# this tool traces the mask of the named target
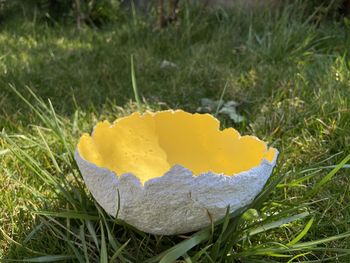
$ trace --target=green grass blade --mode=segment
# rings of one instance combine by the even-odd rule
[[[131,72],[132,86],[134,94],[135,99],[137,104],[138,110],[141,114],[142,111],[141,102],[139,97],[137,85],[135,73],[134,62],[134,57],[135,56],[131,55]]]
[[[277,175],[272,181],[268,183],[261,192],[254,200],[250,206],[251,207],[256,209],[259,210],[259,209],[263,203],[276,188],[278,184],[279,184],[283,181],[285,177],[287,177],[289,173],[288,173],[281,175]]]
[[[55,217],[70,219],[74,219],[91,220],[95,221],[99,219],[99,217],[95,215],[91,215],[83,213],[84,212],[66,211],[59,212],[45,211],[32,211],[32,213],[40,215]]]
[[[101,236],[101,241],[100,258],[100,263],[108,263],[108,260],[107,249],[105,236],[104,229],[102,222],[100,222]]]
[[[228,80],[225,84],[225,85],[220,96],[218,106],[217,104],[217,108],[214,115],[216,118],[218,114],[221,107],[223,103],[223,99],[227,89],[228,85]]]
[[[19,176],[15,176],[15,173],[13,172],[11,173],[8,169],[4,168],[4,169],[6,176],[22,187],[22,188],[27,190],[28,191],[34,196],[39,199],[41,199],[43,200],[47,198],[40,192],[36,189],[35,189],[29,185],[24,183],[20,180]]]
[[[39,109],[38,109],[31,104],[33,103],[31,103],[16,89],[14,85],[10,84],[9,85],[10,87],[15,94],[31,109],[35,112],[35,113],[44,123],[48,121],[47,120],[45,117],[44,113]]]
[[[183,258],[185,262],[186,263],[193,263],[193,262],[190,257],[186,252],[183,256]]]
[[[346,252],[348,253],[342,253],[344,254],[337,253],[337,255],[335,256],[324,258],[322,258],[322,263],[326,262],[330,262],[334,263],[335,262],[339,262],[348,263],[348,260],[346,259],[340,261],[340,259],[344,257],[348,257],[350,255],[350,251]],[[298,261],[301,263],[320,263],[320,259],[316,259],[318,260],[312,260],[302,261]],[[294,260],[293,263],[295,262]],[[327,252],[326,250],[325,252]]]
[[[317,240],[300,243],[298,243],[290,247],[290,249],[296,249],[312,247],[323,244],[328,243],[333,241],[350,237],[350,231],[348,231],[341,234]]]
[[[256,235],[267,231],[272,229],[281,227],[282,226],[290,223],[304,218],[310,215],[310,213],[308,212],[304,212],[299,214],[284,218],[281,219],[277,221],[265,224],[259,227],[248,231],[248,233],[245,233],[241,239],[239,240],[242,240],[248,237]]]
[[[97,209],[99,213],[100,217],[102,217],[102,220],[106,229],[107,233],[108,240],[108,244],[110,244],[113,249],[113,250],[117,250],[120,245],[113,235],[111,230],[106,220],[104,213],[99,206],[100,205],[95,204],[95,206]]]
[[[5,136],[5,141],[7,142],[10,147],[11,152],[15,155],[16,158],[28,168],[41,178],[42,181],[48,185],[55,188],[59,188],[58,183],[58,181],[53,178],[46,170],[42,169],[39,163],[30,155],[23,150],[11,139],[7,136],[6,138]]]
[[[304,257],[312,253],[313,252],[304,252],[306,253],[301,253],[297,255],[296,255],[290,259],[287,263],[291,263],[296,262],[295,260],[300,258],[303,257]]]
[[[204,241],[209,239],[211,235],[211,230],[208,228],[200,231],[192,235],[190,238],[180,242],[169,249],[156,256],[145,261],[145,263],[151,263],[160,262],[162,263],[173,262],[178,258],[182,256],[188,251],[195,246],[199,244]]]
[[[3,240],[5,240],[11,244],[13,244],[21,248],[22,248],[31,253],[39,255],[43,255],[44,253],[37,251],[31,249],[27,247],[20,243],[19,243],[6,234],[4,230],[0,227],[0,233],[3,238]]]
[[[204,230],[206,231],[201,231],[190,238],[176,245],[168,252],[161,258],[160,263],[171,263],[173,262],[182,256],[188,251],[195,246],[199,244],[210,237],[211,233],[209,230]]]
[[[22,243],[22,244],[26,244],[27,243],[31,240],[33,239],[33,238],[39,230],[41,230],[44,224],[41,221],[41,223],[34,227],[32,231],[28,234]]]
[[[211,243],[210,245],[209,245],[205,247],[195,254],[192,258],[192,260],[194,263],[200,260],[201,257],[206,253],[207,253],[207,252],[212,245]]]
[[[49,104],[49,108],[53,118],[56,130],[55,128],[55,130],[58,134],[59,139],[60,139],[64,146],[66,150],[66,152],[70,154],[70,157],[72,161],[74,159],[73,154],[73,150],[68,144],[66,140],[65,136],[63,132],[55,111],[53,106],[50,100],[48,100]]]
[[[54,262],[66,260],[73,259],[75,258],[75,256],[69,255],[46,255],[48,256],[44,256],[32,258],[27,258],[20,261],[27,262],[36,262],[36,263],[40,262],[44,263],[49,262]]]
[[[62,171],[59,166],[55,157],[43,135],[39,128],[40,127],[36,127],[38,133],[43,142],[52,161],[52,162],[58,173],[62,173]]]
[[[87,246],[86,242],[86,238],[84,230],[84,224],[80,225],[79,231],[79,235],[81,240],[83,249],[85,260],[86,263],[89,263],[90,262],[89,259]]]
[[[121,254],[125,248],[129,243],[131,239],[129,239],[129,240],[125,242],[122,246],[120,246],[112,256],[110,260],[110,263],[112,263],[116,262],[117,259]]]
[[[52,224],[50,224],[47,220],[45,223],[47,227],[48,227],[54,232],[61,237],[70,248],[73,252],[75,256],[76,259],[81,263],[85,263],[84,258],[79,251],[73,244],[73,241],[68,239],[67,240],[66,234],[61,231]]]
[[[10,150],[8,149],[3,149],[5,150],[0,150],[0,156],[6,155],[6,154],[10,153]]]
[[[313,189],[309,192],[308,196],[312,196],[316,194],[325,184],[329,182],[340,169],[350,160],[350,154],[349,154],[331,171],[324,177],[321,180],[321,181],[316,184]]]
[[[98,249],[99,251],[100,247],[97,235],[93,225],[90,220],[86,220],[86,224],[88,231],[90,234],[94,242],[97,249]]]
[[[225,232],[228,226],[230,219],[229,206],[226,211],[226,214],[224,218],[224,223],[223,221],[221,232],[219,236],[213,246],[211,252],[210,256],[214,261],[217,260],[219,250],[220,250],[222,239]]]
[[[312,225],[314,221],[314,217],[313,219],[312,217],[306,225],[304,229],[291,241],[287,244],[289,246],[294,245],[300,241],[308,232]]]
[[[231,255],[231,257],[236,258],[257,255],[263,256],[265,255],[269,256],[273,254],[286,254],[294,252],[323,251],[332,251],[337,252],[342,251],[342,249],[322,247],[318,247],[318,245],[323,245],[327,243],[346,238],[350,237],[350,231],[344,233],[330,237],[322,239],[311,241],[300,243],[290,246],[279,244],[273,245],[276,243],[270,243],[273,244],[269,247],[265,247],[263,248],[260,246],[249,248],[245,251],[241,252]],[[346,251],[350,252],[347,248]]]

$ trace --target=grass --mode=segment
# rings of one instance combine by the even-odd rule
[[[209,12],[193,9],[183,10],[179,25],[157,31],[144,19],[138,17],[98,29],[85,28],[79,32],[73,27],[52,27],[19,18],[4,24],[0,37],[0,225],[0,257],[3,261],[22,260],[29,262],[171,262],[177,259],[190,262],[349,262],[350,244],[349,170],[350,120],[350,78],[348,56],[350,49],[349,26],[341,21],[327,20],[315,24],[298,4],[284,8],[275,13],[263,12],[251,14],[238,10]],[[156,110],[171,108],[180,108],[193,112],[199,107],[201,98],[220,99],[224,88],[223,100],[234,100],[240,103],[238,110],[247,120],[237,125],[224,116],[218,115],[224,126],[233,126],[244,134],[253,134],[269,142],[282,153],[269,184],[252,205],[232,215],[228,215],[216,225],[187,236],[160,237],[146,234],[106,215],[90,196],[84,186],[72,156],[77,139],[84,132],[88,132],[98,120],[108,119],[112,121],[140,108]],[[163,60],[174,62],[178,67],[161,69],[160,65]],[[134,102],[134,90],[138,91],[139,103]]]

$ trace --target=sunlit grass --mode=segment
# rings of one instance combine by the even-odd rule
[[[22,24],[7,28],[0,36],[0,130],[0,258],[9,259],[33,258],[34,263],[63,260],[67,262],[140,262],[171,262],[177,258],[190,262],[295,262],[324,260],[328,257],[330,262],[349,262],[349,230],[350,221],[349,168],[348,160],[350,140],[350,81],[348,57],[349,41],[346,26],[332,20],[315,27],[302,13],[294,12],[289,7],[276,14],[262,13],[253,15],[235,11],[228,13],[220,11],[201,16],[197,9],[184,14],[179,27],[170,27],[159,33],[142,20],[110,26],[99,31],[87,28],[78,33],[74,28],[52,28],[40,25]],[[269,186],[244,214],[229,215],[218,225],[187,236],[161,237],[145,234],[106,215],[94,201],[85,188],[72,156],[78,137],[84,132],[88,132],[98,120],[107,119],[111,121],[134,111],[139,107],[153,109],[180,108],[195,112],[203,96],[219,100],[225,86],[224,100],[234,100],[240,102],[239,111],[247,121],[238,125],[219,115],[225,126],[234,126],[244,134],[254,134],[274,144],[282,153]],[[139,102],[135,104],[130,61],[133,54]],[[160,64],[165,59],[177,64],[177,69],[161,69]]]

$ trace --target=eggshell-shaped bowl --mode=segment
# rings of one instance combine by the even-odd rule
[[[147,112],[143,114],[137,113],[118,119],[112,124],[106,121],[97,124],[91,135],[85,134],[80,138],[75,154],[75,159],[87,186],[93,196],[106,212],[145,232],[160,235],[182,234],[201,229],[224,217],[228,206],[232,212],[251,203],[262,189],[269,177],[276,162],[278,151],[273,148],[268,148],[264,142],[253,136],[242,136],[233,128],[221,130],[219,120],[208,114],[192,114],[179,110],[174,111]]]

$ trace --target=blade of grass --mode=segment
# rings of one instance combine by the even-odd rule
[[[207,253],[207,250],[213,245],[211,244],[207,246],[202,249],[198,252],[192,257],[192,261],[195,263],[200,260],[201,257],[206,253]]]
[[[307,252],[305,253],[301,253],[297,255],[296,255],[290,259],[287,263],[291,263],[296,261],[295,260],[300,258],[303,257],[307,256],[307,255],[311,254],[311,252]]]
[[[80,239],[79,233],[76,233],[74,229],[67,227],[64,223],[64,221],[61,221],[61,222],[52,217],[48,216],[47,215],[47,220],[48,220],[46,224],[50,223],[51,225],[55,225],[54,224],[60,228],[65,231],[66,240],[71,240],[67,238],[67,235],[73,237],[77,239]]]
[[[220,234],[213,246],[210,255],[210,257],[215,261],[217,260],[218,254],[221,244],[223,236],[228,226],[230,219],[229,206],[226,211],[226,215],[225,215],[223,224],[222,225],[222,229]]]
[[[300,241],[308,232],[308,231],[311,227],[314,221],[314,217],[313,219],[312,217],[306,225],[304,229],[291,241],[287,244],[289,246],[294,245]]]
[[[72,211],[53,212],[49,211],[32,211],[32,213],[40,215],[56,217],[63,218],[88,220],[93,220],[95,221],[99,219],[99,217],[95,215],[84,214],[84,213]]]
[[[277,177],[271,182],[266,186],[264,188],[261,193],[257,196],[251,204],[245,207],[241,208],[237,210],[232,214],[231,213],[231,218],[235,218],[235,220],[231,220],[223,237],[223,241],[229,240],[229,243],[226,243],[226,246],[231,247],[236,240],[232,236],[233,233],[235,233],[235,237],[238,238],[238,233],[234,231],[238,227],[239,220],[238,216],[243,214],[244,212],[250,208],[253,208],[259,210],[259,209],[262,204],[268,197],[280,182],[285,178],[287,174],[282,175],[284,176],[279,176]]]
[[[49,262],[54,262],[66,260],[73,259],[75,258],[75,256],[69,255],[48,255],[46,256],[36,257],[32,258],[28,258],[21,260],[17,260],[15,261],[22,262],[40,262],[44,263]]]
[[[47,171],[42,169],[40,165],[28,154],[23,150],[11,139],[7,136],[6,135],[5,140],[8,144],[10,147],[9,149],[11,150],[12,154],[14,154],[19,161],[26,166],[42,179],[42,181],[48,185],[55,188],[59,188],[57,180],[54,179]]]
[[[36,127],[37,131],[45,146],[54,165],[54,166],[56,169],[58,173],[62,173],[62,171],[59,166],[48,144],[39,128],[40,127]]]
[[[183,256],[184,261],[187,263],[193,263],[190,257],[186,252]]]
[[[4,149],[6,150],[0,150],[0,156],[5,155],[11,152],[10,151],[9,149]]]
[[[31,240],[32,240],[32,239],[39,230],[41,230],[44,225],[42,222],[41,223],[34,227],[32,231],[28,234],[22,243],[22,244],[26,244],[27,243]]]
[[[221,107],[223,103],[223,99],[227,89],[228,85],[228,81],[227,80],[220,96],[219,102],[216,110],[214,115],[216,118],[218,114]]]
[[[9,84],[9,86],[23,102],[32,110],[36,113],[36,114],[44,123],[47,122],[47,121],[43,112],[39,109],[35,107],[13,86],[15,85]]]
[[[72,250],[75,255],[75,258],[81,263],[85,263],[84,259],[80,252],[78,250],[73,244],[72,241],[67,239],[65,233],[61,232],[60,230],[51,224],[47,221],[44,223],[53,231],[63,239],[68,245]]]
[[[117,250],[120,246],[119,242],[116,240],[112,234],[112,232],[109,228],[109,225],[108,225],[104,216],[101,210],[100,212],[99,210],[100,214],[101,216],[102,214],[102,219],[105,227],[106,227],[108,242],[111,246],[114,249],[112,250]]]
[[[250,207],[258,210],[261,206],[262,204],[268,197],[276,188],[278,184],[284,180],[289,174],[291,172],[287,172],[287,173],[280,176],[277,176],[266,186],[264,188],[261,192],[254,200],[250,206]]]
[[[84,229],[85,225],[83,224],[81,225],[80,226],[79,231],[79,235],[81,240],[83,249],[85,260],[86,263],[89,263],[90,262],[89,259],[87,247],[86,243],[86,239]]]
[[[136,80],[134,64],[134,57],[135,56],[131,55],[131,72],[132,86],[134,94],[135,99],[137,104],[138,110],[141,114],[142,110],[141,103],[138,93],[137,83]]]
[[[122,246],[120,246],[112,256],[110,260],[110,263],[112,263],[116,262],[117,259],[121,254],[125,248],[129,243],[131,239],[127,240]]]
[[[339,261],[339,259],[343,257],[348,256],[350,255],[350,250],[348,253],[340,254],[336,253],[338,254],[335,256],[324,258],[323,257],[321,263],[326,262],[330,262],[330,261],[334,263],[335,262],[343,262],[345,263],[349,261],[346,259],[343,261]],[[302,261],[298,261],[301,263],[320,263],[320,259],[316,259],[318,260],[312,260]]]
[[[56,114],[53,106],[50,100],[48,100],[49,104],[49,107],[50,111],[52,114],[55,126],[55,131],[57,131],[59,139],[61,140],[65,148],[67,153],[69,153],[69,155],[72,161],[74,159],[73,155],[73,151],[71,147],[70,148],[65,138],[65,136],[61,128],[61,125],[60,125]]]
[[[145,263],[149,263],[162,262],[160,263],[174,262],[175,260],[183,255],[192,248],[202,242],[210,238],[211,234],[211,232],[210,228],[208,228],[200,231],[194,234],[188,239],[182,241],[171,248],[154,257],[149,259],[145,261]]]
[[[107,247],[106,244],[104,229],[102,222],[100,221],[101,236],[101,240],[100,257],[100,263],[108,263]]]
[[[304,218],[310,215],[310,213],[309,212],[305,212],[296,215],[280,219],[280,220],[273,222],[265,224],[257,228],[250,230],[242,236],[242,238],[238,240],[240,241],[248,237],[250,237],[260,233],[265,232],[272,229],[281,227],[282,226],[290,223]]]
[[[350,231],[344,233],[330,237],[322,239],[300,243],[290,246],[286,246],[282,244],[279,244],[279,247],[273,246],[265,248],[257,247],[248,248],[246,251],[240,252],[230,255],[230,257],[237,258],[248,256],[258,255],[262,256],[265,255],[278,254],[295,252],[310,251],[341,251],[341,250],[324,247],[317,247],[317,245],[328,243],[334,241],[350,237]],[[348,248],[347,250],[349,253],[350,251]],[[272,243],[275,244],[277,243]]]
[[[9,243],[14,244],[17,246],[22,248],[31,253],[39,255],[43,255],[44,253],[37,251],[31,249],[27,247],[22,244],[17,242],[5,233],[5,232],[0,226],[0,233],[3,237],[5,241],[6,239]]]
[[[210,237],[212,231],[208,230],[204,230],[197,233],[190,238],[176,245],[169,250],[165,255],[161,257],[160,263],[171,263],[173,262],[182,256],[188,251],[195,246],[199,244]]]
[[[86,220],[86,224],[88,231],[90,234],[94,242],[97,249],[99,250],[100,248],[99,242],[97,236],[96,232],[90,220]]]
[[[317,183],[314,187],[308,194],[309,197],[311,197],[315,195],[325,184],[331,180],[334,176],[350,159],[350,154],[349,154],[331,171]]]
[[[43,200],[47,199],[46,198],[46,196],[45,196],[41,193],[32,187],[25,183],[23,183],[18,177],[20,176],[16,176],[14,171],[11,173],[8,169],[4,168],[3,170],[5,171],[6,176],[12,180],[23,188],[30,192],[36,198]]]

